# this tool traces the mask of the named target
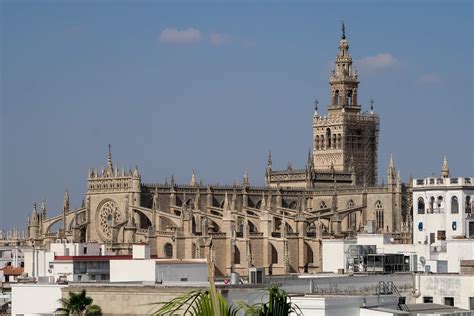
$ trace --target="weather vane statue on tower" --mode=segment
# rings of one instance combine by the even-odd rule
[[[342,39],[346,39],[345,30],[345,25],[343,21],[341,21],[342,23]]]

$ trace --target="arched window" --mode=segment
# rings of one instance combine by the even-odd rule
[[[333,134],[332,137],[332,148],[335,149],[336,147],[337,142],[336,141],[336,134]]]
[[[316,150],[319,150],[319,135],[316,136],[315,144]]]
[[[465,214],[466,213],[470,214],[472,210],[471,201],[471,196],[466,196],[465,210]]]
[[[173,258],[173,248],[172,244],[168,243],[167,242],[164,246],[164,255],[166,259],[170,259]]]
[[[337,137],[337,148],[340,149],[341,149],[342,145],[341,138],[342,140],[341,134],[338,134]]]
[[[434,196],[431,196],[429,202],[429,206],[428,213],[433,213],[435,200]]]
[[[339,96],[339,90],[336,90],[335,93],[334,97],[335,105],[338,105],[339,103],[340,94]]]
[[[348,209],[354,208],[354,204],[355,205],[353,200],[352,199],[348,201],[347,206]]]
[[[237,246],[234,246],[234,264],[239,264],[241,263],[241,259],[240,252]]]
[[[455,196],[454,195],[451,199],[451,213],[455,214],[458,213],[459,213],[459,209],[458,198]]]
[[[441,208],[442,204],[443,198],[442,196],[438,196],[437,199],[437,207],[440,208]]]
[[[320,204],[320,209],[322,209],[327,208],[326,203],[323,201],[321,201]]]
[[[348,90],[348,94],[347,95],[348,99],[348,103],[347,103],[350,107],[352,104],[352,100],[353,94],[352,90]]]
[[[384,214],[383,205],[381,201],[379,200],[375,203],[376,215],[376,225],[377,229],[383,229],[384,225]]]
[[[425,212],[425,203],[423,198],[421,197],[418,198],[418,204],[417,202],[418,208],[418,214],[424,214]]]
[[[326,131],[326,148],[329,149],[331,148],[331,132],[330,128],[327,128]]]
[[[271,263],[274,264],[278,264],[278,253],[275,247],[271,244],[270,243],[271,249]]]

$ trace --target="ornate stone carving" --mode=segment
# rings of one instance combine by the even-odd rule
[[[112,240],[112,227],[113,225],[122,221],[122,215],[119,208],[117,203],[113,200],[109,200],[104,203],[101,206],[98,213],[99,228],[101,233],[106,240]]]

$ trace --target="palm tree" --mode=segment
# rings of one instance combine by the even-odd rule
[[[85,314],[87,316],[102,316],[102,314],[101,307],[97,305],[91,305],[86,309]]]
[[[304,315],[300,309],[296,304],[292,303],[290,298],[286,292],[275,285],[265,290],[268,292],[268,302],[264,303],[259,303],[251,305],[243,302],[239,302],[240,307],[244,312],[244,316],[286,316],[292,313],[296,315]]]
[[[62,307],[56,309],[56,312],[67,315],[80,315],[85,313],[87,315],[93,315],[95,316],[102,315],[101,308],[96,305],[92,305],[93,299],[87,296],[86,297],[86,292],[84,289],[79,293],[69,292],[69,298],[63,298],[59,299],[60,304],[61,302]]]
[[[238,307],[231,305],[222,297],[220,293],[212,293],[212,289],[205,291],[192,291],[181,295],[166,303],[161,303],[162,305],[155,313],[155,315],[174,315],[177,313],[184,315],[203,316],[236,316],[239,310]],[[218,306],[214,305],[214,300],[213,296]]]

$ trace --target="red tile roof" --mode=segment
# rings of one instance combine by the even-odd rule
[[[10,265],[9,266],[5,266],[5,267],[0,269],[1,270],[3,270],[3,274],[6,276],[19,276],[23,274],[24,268],[22,267],[14,267]]]

